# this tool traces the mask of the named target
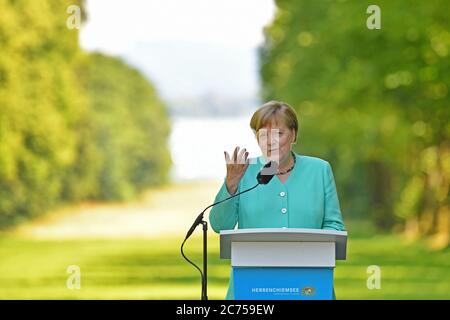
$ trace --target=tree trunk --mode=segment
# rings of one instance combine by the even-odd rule
[[[374,160],[368,163],[369,189],[371,193],[371,207],[374,213],[375,225],[382,230],[389,230],[395,225],[395,219],[393,212],[391,194],[392,190],[391,179],[391,175],[388,167],[383,162]]]

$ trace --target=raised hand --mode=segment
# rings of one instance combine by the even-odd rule
[[[249,164],[248,153],[244,147],[239,153],[239,146],[236,146],[231,159],[229,155],[225,150],[224,153],[226,164],[227,169],[226,182],[226,186],[229,193],[233,195],[236,191],[238,187],[240,181],[247,169]]]

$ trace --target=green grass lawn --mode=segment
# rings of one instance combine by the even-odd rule
[[[35,240],[4,233],[0,235],[0,299],[198,299],[200,295],[200,278],[198,272],[180,256],[181,237],[157,239],[65,240]],[[348,261],[339,262],[335,271],[335,291],[338,299],[450,299],[450,250],[429,253],[422,243],[406,244],[398,237],[391,235],[381,235],[371,236],[371,232],[360,232],[362,227],[355,224],[353,228],[349,228]],[[208,293],[210,299],[221,299],[225,297],[230,269],[228,261],[219,260],[219,237],[210,230],[209,245],[209,260]],[[368,275],[367,270],[368,265],[378,265],[381,269],[381,289],[368,290],[366,283]],[[66,269],[70,265],[78,265],[81,270],[81,289],[67,289],[66,282],[69,276]],[[197,234],[186,246],[186,254],[201,266],[201,239]]]

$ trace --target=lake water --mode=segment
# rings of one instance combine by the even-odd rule
[[[226,172],[226,167],[224,153],[225,149],[230,155],[236,146],[247,149],[249,153],[249,157],[257,157],[261,155],[261,151],[250,127],[250,121],[252,113],[249,114],[236,117],[217,118],[199,117],[178,117],[172,119],[172,132],[170,138],[170,146],[172,157],[174,164],[171,171],[171,176],[174,181],[199,180],[212,179],[224,179]]]

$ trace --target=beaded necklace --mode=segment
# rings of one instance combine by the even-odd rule
[[[295,155],[291,150],[291,153],[294,159],[294,163],[291,168],[290,168],[287,170],[283,172],[276,173],[276,175],[282,175],[286,174],[294,169],[296,163],[296,159]]]

